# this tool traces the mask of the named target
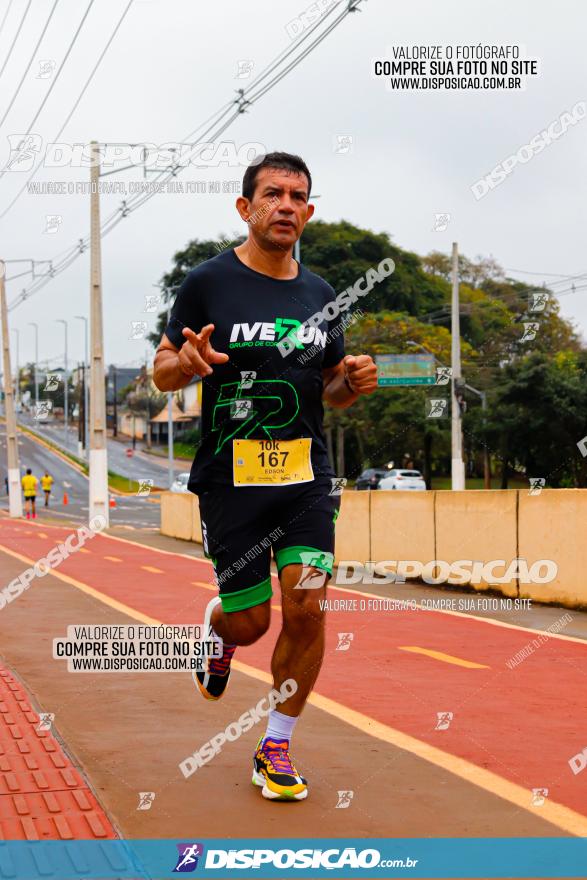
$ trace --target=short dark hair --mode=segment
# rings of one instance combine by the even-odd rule
[[[30,468],[29,467],[26,471],[27,476],[28,475],[32,473],[30,472],[32,472]]]
[[[256,179],[261,169],[266,168],[270,168],[305,174],[308,180],[308,196],[310,195],[312,183],[311,175],[307,166],[303,159],[296,155],[283,152],[272,152],[256,158],[258,159],[248,167],[244,174],[242,186],[242,195],[250,201],[253,197],[256,183]]]

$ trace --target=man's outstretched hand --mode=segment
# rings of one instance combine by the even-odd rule
[[[207,324],[197,333],[187,327],[183,329],[182,333],[186,340],[179,352],[178,358],[181,371],[188,376],[198,375],[202,377],[211,375],[213,371],[210,365],[215,364],[222,364],[229,361],[229,356],[224,353],[217,352],[210,343],[210,337],[214,330],[214,324]]]

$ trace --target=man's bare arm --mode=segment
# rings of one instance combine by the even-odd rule
[[[195,374],[204,377],[213,373],[211,364],[225,364],[229,359],[228,355],[215,351],[210,342],[210,337],[214,329],[214,324],[204,326],[198,334],[186,327],[182,330],[185,340],[180,350],[171,342],[168,337],[164,334],[155,355],[153,377],[154,384],[161,391],[175,391],[187,386]]]
[[[179,365],[179,350],[173,345],[164,333],[160,344],[157,349],[154,360],[153,381],[157,388],[161,391],[173,391],[178,390],[184,387],[190,382],[192,377],[182,371]]]
[[[335,366],[323,369],[323,396],[325,401],[333,407],[346,408],[353,404],[361,394],[372,394],[377,388],[377,368],[371,357],[367,355],[354,356],[348,355]]]
[[[345,371],[343,360],[334,367],[323,368],[322,372],[323,378],[323,398],[326,403],[333,407],[340,408],[346,408],[356,401],[359,395],[351,391],[344,380]]]

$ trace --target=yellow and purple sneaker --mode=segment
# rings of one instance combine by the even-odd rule
[[[257,743],[253,764],[253,772],[252,781],[255,786],[262,786],[262,794],[266,799],[287,801],[305,799],[308,794],[307,780],[299,775],[289,753],[289,741],[285,739],[262,738]]]
[[[192,676],[196,686],[204,698],[210,700],[217,700],[222,697],[226,689],[230,675],[230,664],[237,646],[224,644],[222,657],[217,658],[206,655],[206,665],[203,671],[193,670]],[[203,641],[215,637],[211,624],[211,616],[214,609],[220,602],[219,597],[215,597],[207,604],[203,628]]]

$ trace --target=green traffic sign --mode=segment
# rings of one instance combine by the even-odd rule
[[[375,356],[378,372],[378,387],[415,385],[432,385],[436,384],[435,356],[431,354],[402,354],[398,355],[387,354]]]

